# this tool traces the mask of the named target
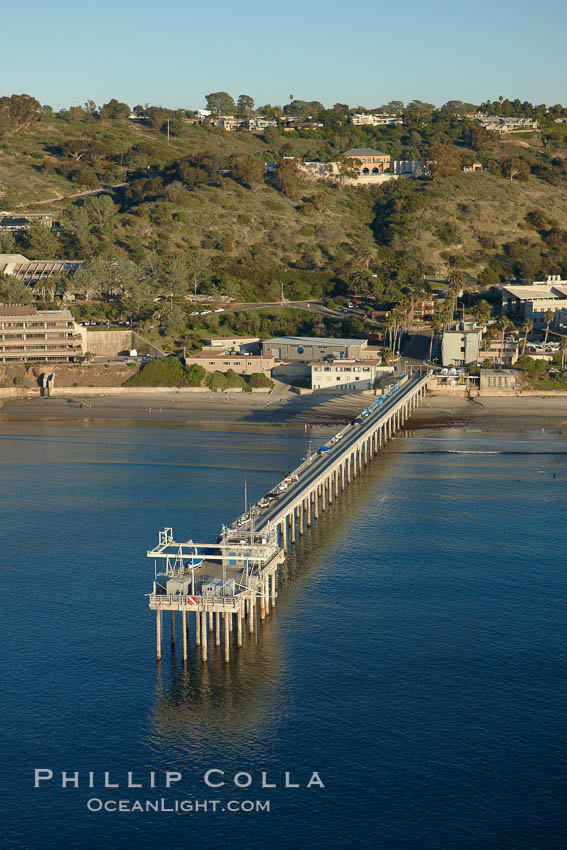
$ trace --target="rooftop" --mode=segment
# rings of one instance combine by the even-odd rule
[[[560,297],[556,293],[552,292],[550,286],[541,287],[531,286],[503,286],[502,289],[516,298],[520,300],[549,299],[556,299]]]
[[[352,148],[343,153],[344,156],[350,156],[354,157],[361,156],[390,156],[384,152],[373,149],[361,148]]]
[[[73,321],[73,317],[70,311],[65,309],[61,310],[44,310],[38,311],[34,306],[18,305],[12,305],[0,304],[0,314],[4,317],[20,317],[24,316],[34,317],[40,319],[64,319],[69,321]]]
[[[0,254],[0,266],[11,263],[26,263],[30,262],[26,257],[20,254]]]
[[[236,360],[240,360],[244,359],[251,360],[269,360],[274,358],[272,358],[255,354],[247,354],[235,352],[231,349],[224,349],[219,347],[207,350],[203,350],[186,354],[186,359],[192,359],[196,358],[209,360],[213,359]]]
[[[335,338],[313,337],[287,336],[272,338],[262,340],[263,343],[272,343],[281,344],[296,345],[345,346],[363,345],[367,344],[367,339],[349,339]]]

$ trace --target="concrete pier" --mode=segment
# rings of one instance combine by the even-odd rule
[[[253,636],[256,626],[256,603],[260,606],[259,619],[262,623],[275,608],[277,572],[288,551],[336,501],[341,501],[345,490],[380,453],[385,445],[407,421],[426,393],[427,377],[417,376],[410,379],[402,377],[386,396],[375,401],[314,456],[310,454],[296,470],[285,478],[285,485],[273,490],[261,509],[256,505],[254,522],[239,520],[219,535],[216,543],[175,542],[170,527],[159,532],[159,545],[146,554],[155,561],[154,591],[149,596],[149,607],[156,612],[156,658],[161,660],[163,635],[162,612],[169,610],[171,621],[171,645],[175,646],[175,612],[181,611],[182,647],[183,662],[188,661],[189,627],[188,613],[195,612],[195,645],[203,663],[207,662],[209,633],[217,648],[224,646],[224,662],[229,663],[233,628],[236,633],[236,647],[245,648],[244,633],[248,617],[248,635]],[[158,563],[165,569],[158,572]]]

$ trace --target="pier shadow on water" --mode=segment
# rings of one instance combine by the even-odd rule
[[[338,548],[351,533],[359,515],[396,463],[396,454],[382,452],[333,502],[288,550],[286,560],[278,569],[276,605],[262,622],[257,608],[253,634],[249,634],[247,620],[243,635],[243,646],[238,650],[235,631],[232,635],[230,663],[225,663],[223,646],[215,647],[213,633],[209,632],[207,663],[201,661],[200,648],[195,646],[195,620],[189,615],[188,661],[182,661],[180,618],[176,621],[176,646],[171,646],[170,618],[164,615],[163,658],[157,665],[154,703],[151,721],[152,731],[146,743],[153,752],[172,747],[182,750],[193,745],[196,738],[214,736],[225,744],[246,728],[269,729],[275,706],[281,703],[280,690],[289,672],[290,661],[287,646],[288,631],[296,627],[294,611],[304,592],[334,549]],[[318,605],[325,605],[325,596],[313,602],[311,613],[316,619]]]

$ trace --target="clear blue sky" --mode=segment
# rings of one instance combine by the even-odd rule
[[[284,104],[292,93],[298,99],[319,100],[329,106],[338,101],[353,105],[377,106],[392,99],[421,99],[440,105],[451,98],[474,102],[500,96],[548,103],[567,102],[564,44],[567,31],[567,3],[563,0],[479,0],[474,4],[455,0],[409,0],[397,4],[380,0],[289,0],[285,3],[255,0],[203,2],[192,0],[102,0],[79,3],[75,0],[30,0],[10,4],[2,19],[2,48],[0,52],[0,95],[26,92],[57,108],[93,100],[99,105],[115,97],[133,106],[139,103],[189,108],[204,106],[204,94],[224,89],[233,95],[250,94],[257,103]]]

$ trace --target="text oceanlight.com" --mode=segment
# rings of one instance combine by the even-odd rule
[[[118,800],[102,800],[98,798],[90,798],[85,805],[90,812],[130,813],[143,812],[168,812],[189,814],[227,812],[270,812],[270,800],[231,800],[227,801],[215,800],[202,800],[178,799],[168,800],[164,798],[157,799],[133,800],[124,799]]]

